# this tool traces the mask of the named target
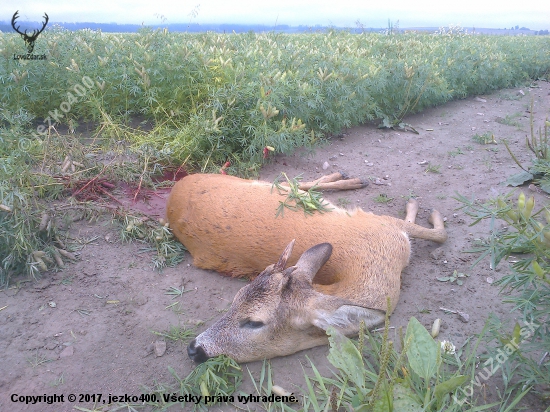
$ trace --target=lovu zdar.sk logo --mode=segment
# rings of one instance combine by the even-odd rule
[[[31,33],[27,33],[28,30],[20,31],[20,25],[16,25],[16,21],[19,16],[17,10],[13,16],[11,22],[13,28],[17,33],[21,35],[27,47],[27,55],[14,55],[14,60],[20,60],[18,59],[29,60],[45,60],[46,58],[45,54],[43,55],[33,55],[34,45],[36,40],[40,34],[46,27],[48,23],[49,19],[48,15],[44,12],[44,22],[41,29],[34,29]]]

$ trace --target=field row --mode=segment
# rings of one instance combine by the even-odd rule
[[[293,35],[277,34],[187,34],[145,30],[135,34],[111,34],[89,31],[70,32],[54,28],[39,38],[34,53],[47,55],[47,61],[15,60],[12,56],[21,53],[24,44],[17,34],[0,34],[0,53],[6,58],[0,67],[1,107],[12,114],[22,110],[40,119],[49,118],[46,126],[57,120],[74,128],[80,120],[123,124],[135,116],[143,116],[153,121],[155,127],[149,135],[131,136],[139,145],[152,145],[175,161],[189,161],[203,166],[209,162],[218,167],[227,160],[237,163],[260,162],[267,146],[283,153],[314,142],[319,138],[357,124],[375,120],[387,126],[397,126],[406,114],[448,101],[511,86],[547,75],[550,65],[550,38],[545,36],[517,37],[467,35],[463,33],[416,34],[392,35],[368,34],[360,35],[338,32]]]

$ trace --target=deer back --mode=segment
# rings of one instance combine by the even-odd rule
[[[285,210],[283,216],[276,217],[277,208],[287,197],[286,192],[280,192],[269,183],[245,180],[230,176],[197,174],[185,177],[174,186],[167,205],[167,217],[174,234],[185,246],[193,257],[195,266],[220,272],[231,276],[252,278],[276,261],[279,254],[292,239],[297,239],[294,249],[288,260],[289,265],[294,265],[306,250],[322,242],[330,243],[333,248],[332,256],[313,278],[313,289],[322,293],[346,299],[359,306],[385,311],[387,307],[386,297],[390,296],[392,311],[398,301],[401,271],[408,264],[410,253],[410,244],[404,228],[405,222],[388,216],[379,216],[359,210],[348,211],[329,204],[333,211],[308,215],[301,211]]]

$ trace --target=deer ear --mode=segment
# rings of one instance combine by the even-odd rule
[[[293,276],[303,277],[310,283],[311,283],[315,275],[330,258],[332,251],[332,245],[329,243],[323,243],[312,247],[304,252],[296,264]]]
[[[326,331],[330,325],[335,328],[345,335],[350,336],[356,335],[359,332],[361,320],[365,323],[365,327],[369,329],[379,325],[385,321],[385,312],[367,308],[351,304],[343,304],[331,309],[332,304],[321,304],[314,313],[314,317],[312,320],[312,324]]]

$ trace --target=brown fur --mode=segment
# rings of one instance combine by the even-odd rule
[[[332,205],[333,211],[305,216],[303,212],[285,211],[283,217],[275,217],[280,201],[284,201],[286,194],[279,194],[270,183],[245,180],[230,176],[196,174],[185,177],[175,185],[168,200],[167,217],[174,234],[190,252],[197,267],[214,270],[231,276],[252,278],[277,260],[278,255],[293,238],[297,240],[288,264],[293,265],[305,250],[321,242],[331,243],[333,250],[332,256],[317,274],[313,280],[315,290],[324,294],[341,297],[359,306],[386,311],[386,297],[390,298],[393,312],[399,296],[401,271],[409,263],[410,245],[406,234],[439,242],[447,240],[441,217],[435,210],[431,217],[435,229],[428,229],[414,224],[417,207],[415,202],[410,203],[407,218],[410,222],[387,216],[378,216],[359,209],[349,212]]]

